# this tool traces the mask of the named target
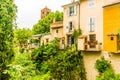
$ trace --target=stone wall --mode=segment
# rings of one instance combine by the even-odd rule
[[[98,75],[98,71],[95,69],[95,64],[96,60],[102,58],[100,57],[104,56],[106,60],[110,61],[111,65],[114,70],[116,74],[120,74],[120,54],[110,53],[108,53],[104,51],[100,52],[82,52],[84,64],[86,73],[86,76],[87,80],[96,80],[96,76]]]

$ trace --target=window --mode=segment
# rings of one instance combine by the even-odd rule
[[[95,0],[88,0],[88,4],[89,8],[94,8],[95,4]]]
[[[114,40],[114,37],[110,37],[111,40]]]
[[[47,16],[49,13],[50,12],[47,12]]]
[[[49,41],[49,39],[46,39],[46,43],[50,42]]]
[[[88,21],[88,26],[89,32],[94,32],[95,30],[95,18],[93,17],[92,17],[88,18],[89,23]]]
[[[73,22],[69,22],[69,32],[72,32],[73,30]]]
[[[68,36],[68,46],[72,46],[73,43],[74,45],[74,38],[70,36]]]
[[[70,16],[72,16],[76,14],[76,5],[68,7],[67,11],[67,15]]]
[[[72,22],[70,22],[70,31],[72,31],[72,26],[73,28]]]
[[[69,15],[72,16],[73,15],[75,10],[74,11],[74,6],[73,6],[69,8]]]
[[[90,47],[91,48],[95,48],[96,46],[96,42],[95,44],[96,39],[96,35],[94,34],[90,35],[89,34],[90,45],[89,43]]]
[[[64,49],[64,39],[62,39],[62,49]]]
[[[60,31],[56,30],[56,34],[57,33]]]

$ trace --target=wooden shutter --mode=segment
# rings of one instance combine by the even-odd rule
[[[66,32],[70,31],[69,30],[69,22],[67,22],[66,25]]]
[[[90,17],[88,17],[87,24],[88,22],[87,29],[89,33],[90,31]]]
[[[77,12],[76,8],[76,5],[74,5],[74,15],[76,15],[76,10]]]
[[[66,8],[66,15],[69,16],[69,8]]]
[[[96,22],[95,17],[92,17],[92,22],[93,26],[92,24],[92,30],[95,31],[96,25],[95,27],[96,23],[95,25]]]

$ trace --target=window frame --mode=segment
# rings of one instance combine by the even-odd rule
[[[96,28],[96,18],[94,17],[89,17],[88,20],[88,31],[91,32],[95,32]]]
[[[88,0],[88,8],[91,9],[95,7],[95,0]]]

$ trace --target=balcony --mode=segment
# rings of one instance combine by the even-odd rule
[[[101,43],[96,40],[94,42],[86,41],[86,38],[85,40],[86,37],[81,37],[83,38],[79,38],[78,41],[78,50],[85,51],[101,51],[102,49],[102,43]]]
[[[94,48],[91,48],[89,44],[88,45],[84,45],[87,46],[87,50],[86,48],[85,51],[101,51],[102,48],[101,43],[97,43],[99,44],[96,44]]]
[[[67,28],[66,30],[66,34],[69,35],[73,33],[74,32],[74,28],[69,29],[71,28]]]

